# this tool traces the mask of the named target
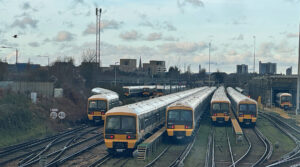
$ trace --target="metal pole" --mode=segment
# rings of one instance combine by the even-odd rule
[[[209,87],[210,85],[210,55],[211,43],[209,41]]]
[[[96,8],[96,54],[95,52],[96,56],[96,62],[99,62],[97,61],[98,55],[98,8]]]
[[[16,65],[18,62],[18,49],[16,49]]]
[[[298,50],[299,48],[298,53],[298,73],[297,88],[297,92],[296,107],[297,105],[296,111],[296,115],[298,115],[299,109],[299,103],[300,99],[299,96],[300,91],[299,93],[300,89],[300,23],[299,26],[299,43]]]
[[[100,7],[99,12],[99,34],[98,32],[99,36],[99,53],[98,51],[99,57],[99,67],[101,67],[101,63],[100,52],[100,38],[101,24],[101,16],[102,10]]]
[[[256,40],[255,42],[256,38],[257,37],[253,36],[254,40],[253,50],[254,52],[254,56],[253,69],[253,73],[255,73],[255,44]]]
[[[115,65],[115,87],[116,85],[116,63]]]

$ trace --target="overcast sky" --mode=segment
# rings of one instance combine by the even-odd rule
[[[194,72],[198,71],[199,64],[204,68],[208,69],[208,42],[212,42],[211,57],[211,71],[236,72],[236,64],[248,64],[249,71],[253,71],[253,52],[254,40],[252,36],[256,36],[256,69],[258,73],[258,61],[277,63],[277,73],[285,73],[285,69],[292,65],[294,75],[297,71],[298,51],[298,35],[300,19],[300,0],[150,0],[146,1],[136,0],[55,0],[48,1],[40,0],[22,1],[16,0],[0,0],[0,46],[7,46],[19,48],[19,62],[27,62],[47,64],[47,58],[38,57],[36,55],[49,56],[51,63],[58,58],[72,57],[76,60],[76,64],[80,64],[82,52],[91,49],[95,49],[95,6],[103,9],[102,15],[101,50],[102,66],[113,64],[121,58],[142,58],[143,63],[152,60],[165,60],[167,67],[176,65],[183,69],[189,65]],[[0,49],[1,60],[6,59],[10,64],[15,62],[15,51],[11,49]],[[19,35],[18,39],[13,38],[14,33]]]

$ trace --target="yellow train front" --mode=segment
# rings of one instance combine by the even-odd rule
[[[278,93],[276,96],[276,103],[279,107],[285,109],[283,110],[288,110],[292,108],[293,107],[292,102],[292,95],[289,93]]]
[[[195,131],[195,128],[200,117],[204,111],[209,105],[209,99],[215,89],[215,87],[211,88],[205,87],[204,89],[195,94],[191,96],[181,100],[169,106],[168,107],[166,113],[166,127],[168,136],[172,137],[176,137],[177,139],[181,139],[183,138],[192,136]]]
[[[104,125],[104,132],[105,144],[107,148],[110,153],[122,152],[126,152],[131,153],[137,146],[140,143],[156,129],[160,127],[164,124],[165,120],[165,113],[167,105],[173,102],[198,91],[200,88],[196,88],[184,92],[172,94],[165,96],[150,99],[132,104],[114,108],[110,110],[106,113],[106,117]]]
[[[227,123],[230,121],[230,117],[231,109],[230,110],[231,105],[230,101],[227,96],[225,90],[226,89],[222,86],[217,89],[212,97],[211,102],[210,111],[211,119],[213,123]]]
[[[106,92],[106,93],[94,95],[88,98],[87,111],[88,120],[91,121],[95,122],[99,122],[105,120],[105,114],[108,110],[113,108],[114,107],[119,106],[120,102],[119,101],[119,97],[117,93],[113,92]]]
[[[167,129],[168,136],[174,136],[177,138],[181,138],[185,137],[192,136],[193,131],[195,126],[194,123],[194,116],[193,118],[194,113],[193,109],[191,107],[179,106],[170,106],[172,107],[168,107],[166,114],[167,115],[166,119]]]
[[[257,102],[254,100],[240,93],[233,89],[233,88],[230,87],[226,89],[228,93],[232,103],[232,108],[234,112],[233,112],[240,123],[244,124],[245,125],[255,126],[257,121],[258,113]]]

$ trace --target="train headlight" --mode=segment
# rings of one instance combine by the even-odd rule
[[[185,125],[185,129],[191,129],[192,127],[193,126],[187,125]]]
[[[127,139],[136,139],[136,135],[127,135]]]
[[[213,116],[216,116],[218,114],[214,113]]]
[[[114,135],[105,135],[105,138],[108,139],[114,139]]]
[[[92,115],[94,115],[94,112],[89,113]]]
[[[101,112],[101,115],[105,115],[105,112]]]
[[[175,127],[175,125],[168,125],[168,127],[166,128],[170,129],[174,129]]]

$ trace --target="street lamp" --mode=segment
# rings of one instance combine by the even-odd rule
[[[256,36],[253,36],[254,41],[253,48],[254,59],[253,66],[253,73],[255,73],[255,44]]]
[[[120,62],[115,62],[115,87],[116,85],[116,65]]]

